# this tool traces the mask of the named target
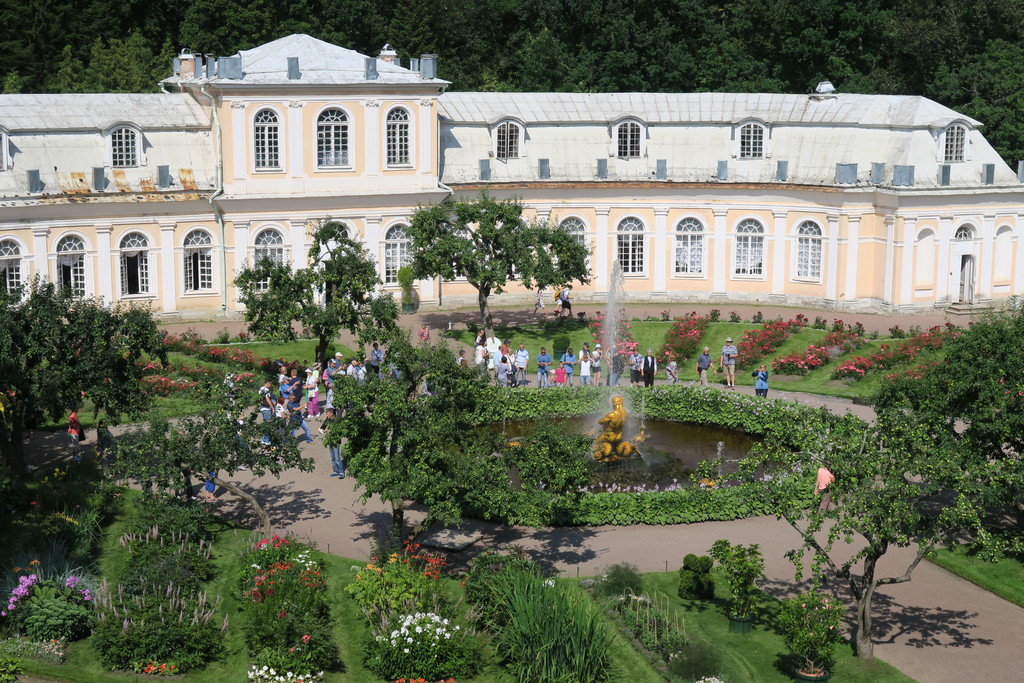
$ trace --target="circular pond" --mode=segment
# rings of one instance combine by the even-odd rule
[[[590,492],[607,492],[668,490],[690,485],[690,476],[704,460],[716,461],[715,476],[726,480],[737,470],[739,461],[746,457],[757,438],[735,430],[680,422],[647,420],[641,425],[641,419],[630,417],[623,431],[625,438],[637,446],[641,457],[607,463],[592,462]],[[596,417],[542,418],[562,430],[595,437],[599,431]],[[526,437],[537,424],[537,420],[516,420],[497,425],[511,438]]]

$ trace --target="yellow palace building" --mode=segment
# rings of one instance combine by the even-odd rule
[[[182,53],[158,94],[0,95],[0,281],[10,289],[38,275],[86,297],[147,302],[163,316],[203,317],[240,311],[232,281],[243,264],[262,254],[304,267],[312,227],[325,218],[343,222],[377,259],[385,289],[397,289],[397,271],[410,257],[405,227],[416,207],[454,197],[518,197],[530,216],[563,225],[591,247],[592,282],[573,291],[579,301],[604,301],[614,263],[620,264],[628,300],[664,302],[766,302],[869,311],[896,311],[981,306],[1024,293],[1024,266],[1019,259],[1024,217],[1024,185],[983,137],[979,122],[922,97],[842,94],[825,82],[808,95],[701,93],[447,93],[433,54],[402,65],[389,47],[373,58],[299,34],[226,57]],[[465,282],[418,281],[419,298],[425,306],[471,304],[476,294]],[[498,302],[527,301],[530,293],[512,288]]]

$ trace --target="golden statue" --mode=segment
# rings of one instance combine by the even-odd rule
[[[638,454],[636,447],[631,443],[624,440],[622,432],[627,420],[628,414],[624,408],[622,396],[616,394],[612,399],[613,410],[599,420],[599,424],[603,425],[603,431],[599,434],[594,443],[593,458],[599,462],[611,462],[637,456]]]

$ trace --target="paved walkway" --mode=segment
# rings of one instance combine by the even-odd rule
[[[1019,657],[1024,648],[1024,610],[980,589],[925,561],[917,568],[910,583],[882,587],[875,596],[876,655],[917,680],[927,683],[977,681],[996,683],[1021,680]],[[479,547],[496,543],[517,543],[529,549],[536,557],[571,575],[595,575],[611,564],[628,561],[643,571],[676,571],[687,552],[704,553],[718,537],[736,542],[760,544],[765,554],[768,591],[781,595],[793,589],[793,568],[783,554],[798,543],[798,536],[788,525],[772,518],[756,518],[747,520],[661,527],[651,526],[529,529],[471,521],[464,528],[484,535]],[[376,498],[361,504],[354,480],[329,478],[330,466],[326,450],[319,441],[304,447],[318,458],[315,472],[288,472],[285,479],[257,478],[244,471],[231,476],[248,487],[268,507],[277,529],[313,540],[329,552],[359,559],[368,557],[372,539],[390,524],[390,510]],[[868,329],[885,330],[892,324],[928,326],[944,322],[942,315],[888,317],[822,312],[823,316],[861,321]],[[404,318],[405,325],[415,329],[423,319],[436,329],[447,328],[448,320],[462,324],[475,317],[474,311],[430,312]],[[826,405],[838,412],[849,410],[869,419],[871,409],[838,399],[801,395],[794,397],[801,402]],[[902,573],[913,552],[905,550],[891,551],[879,566],[880,574]],[[772,317],[802,312],[813,320],[816,312],[806,310],[719,306],[724,312],[735,310],[747,318],[757,309]],[[629,307],[633,316],[656,315],[666,307],[677,315],[709,306],[665,306]],[[193,326],[208,336],[226,326],[216,322],[173,325],[171,329]],[[529,316],[527,311],[495,310],[500,321]],[[227,498],[212,505],[215,511],[229,512],[234,505]],[[225,325],[234,333],[243,328],[240,322]],[[414,522],[423,515],[414,510],[408,516]],[[37,447],[47,450],[43,435]],[[751,388],[741,387],[736,391],[753,393]]]

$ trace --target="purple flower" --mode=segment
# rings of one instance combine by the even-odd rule
[[[65,588],[74,588],[80,580],[74,576],[68,576],[65,582]]]

